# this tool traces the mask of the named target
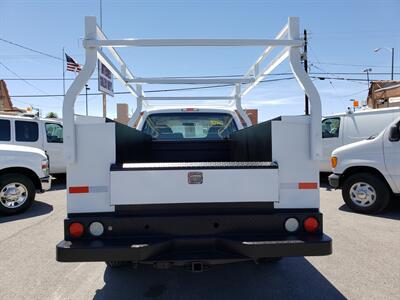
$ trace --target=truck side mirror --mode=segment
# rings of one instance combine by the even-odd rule
[[[390,127],[389,135],[389,139],[391,142],[395,142],[400,140],[400,123],[399,123]]]

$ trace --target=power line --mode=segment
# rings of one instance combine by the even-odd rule
[[[146,90],[145,89],[144,93],[156,93],[163,92],[184,91],[193,90],[217,88],[234,86],[234,84],[221,84],[219,85],[213,85],[194,87],[182,88],[168,89]],[[30,97],[33,98],[54,97],[64,97],[64,95],[62,94],[55,94],[51,95],[13,95],[9,97],[20,98]],[[281,78],[265,80],[261,81],[261,83],[272,82],[280,81],[285,80],[289,80],[294,79],[294,77],[290,77],[288,78]],[[131,93],[127,91],[125,92],[114,92],[115,95],[120,95],[129,94]],[[89,96],[102,95],[102,93],[88,93]],[[84,96],[87,94],[80,94],[77,96]]]
[[[318,60],[317,64],[326,65],[344,66],[355,67],[364,67],[383,68],[389,68],[392,66],[382,65],[378,65],[360,64],[348,64],[342,63],[324,62],[319,62]],[[398,66],[394,68],[400,68]]]
[[[34,81],[62,81],[62,78],[51,78],[47,77],[39,78],[38,77],[32,78],[24,78],[2,78],[3,80],[8,81],[17,81],[21,80]],[[308,75],[324,75],[326,74],[331,75],[365,75],[365,72],[330,72],[325,71],[321,72],[313,72]],[[198,76],[192,78],[208,78],[229,77],[238,77],[244,75],[219,75],[217,76]],[[288,71],[287,73],[274,73],[268,75],[270,76],[286,76],[294,74]],[[377,76],[382,75],[390,75],[390,72],[371,72],[368,74]],[[75,78],[66,78],[65,81],[71,81],[75,80]],[[98,80],[98,78],[90,78],[89,80],[93,81]],[[311,66],[317,67],[314,62]],[[395,75],[400,75],[400,72],[396,72]],[[167,77],[170,78],[183,78],[181,77]]]
[[[28,81],[22,78],[15,72],[5,65],[4,63],[0,62],[0,66],[1,65],[7,70],[11,73],[18,77],[19,78],[27,84],[32,87],[41,92],[45,94],[47,94],[47,92],[46,92],[32,84]]]
[[[186,91],[193,90],[208,89],[226,87],[235,86],[232,84],[222,84],[220,85],[201,86],[197,87],[180,88],[170,89],[163,89],[151,90],[143,91],[146,93],[173,92],[174,91]],[[321,76],[309,76],[314,79],[325,80],[340,80],[347,81],[364,82],[368,81],[366,79],[358,78],[331,77]],[[64,94],[55,94],[51,95],[13,95],[9,97],[16,98],[35,98],[64,97]],[[260,83],[274,82],[294,79],[294,77],[287,77],[283,78],[279,78],[266,80],[261,81]],[[130,94],[130,92],[114,92],[115,95],[121,95]],[[95,96],[102,95],[102,93],[88,93],[89,96]],[[85,94],[80,94],[77,96],[85,96]]]
[[[0,37],[0,41],[2,41],[9,44],[19,47],[26,50],[40,54],[48,57],[62,61],[62,58],[60,58],[50,54],[37,50],[31,48],[14,42],[1,38]]]

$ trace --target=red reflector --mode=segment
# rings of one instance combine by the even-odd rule
[[[73,187],[69,187],[69,193],[89,193],[89,187],[87,186],[77,186]]]
[[[318,189],[318,183],[316,182],[301,182],[298,184],[298,188],[301,189]]]
[[[317,219],[314,217],[310,217],[306,219],[305,219],[303,223],[304,228],[307,232],[312,233],[316,232],[317,231],[319,227],[319,223]]]
[[[82,236],[84,231],[84,228],[82,224],[80,223],[71,223],[69,226],[69,232],[71,236],[77,238]]]

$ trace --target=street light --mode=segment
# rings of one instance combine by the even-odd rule
[[[374,52],[377,52],[381,50],[382,49],[387,49],[385,50],[391,51],[391,80],[395,79],[394,78],[394,48],[390,48],[384,47],[382,48],[378,48],[374,49]]]
[[[368,86],[369,88],[369,81],[370,83],[369,76],[369,72],[373,71],[372,70],[371,68],[367,68],[362,71],[365,72],[366,72],[367,76],[367,80]]]

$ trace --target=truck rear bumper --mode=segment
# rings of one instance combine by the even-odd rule
[[[228,238],[224,237],[199,237],[193,238],[187,237],[159,240],[150,239],[124,240],[119,239],[107,240],[95,240],[61,241],[57,246],[56,261],[65,262],[102,261],[129,261],[140,263],[168,262],[177,265],[183,265],[193,262],[201,262],[209,264],[216,264],[231,261],[256,260],[260,258],[296,256],[313,256],[328,255],[332,253],[332,241],[327,235],[321,235],[300,237],[290,236],[277,238],[267,237],[256,237],[252,236]]]

